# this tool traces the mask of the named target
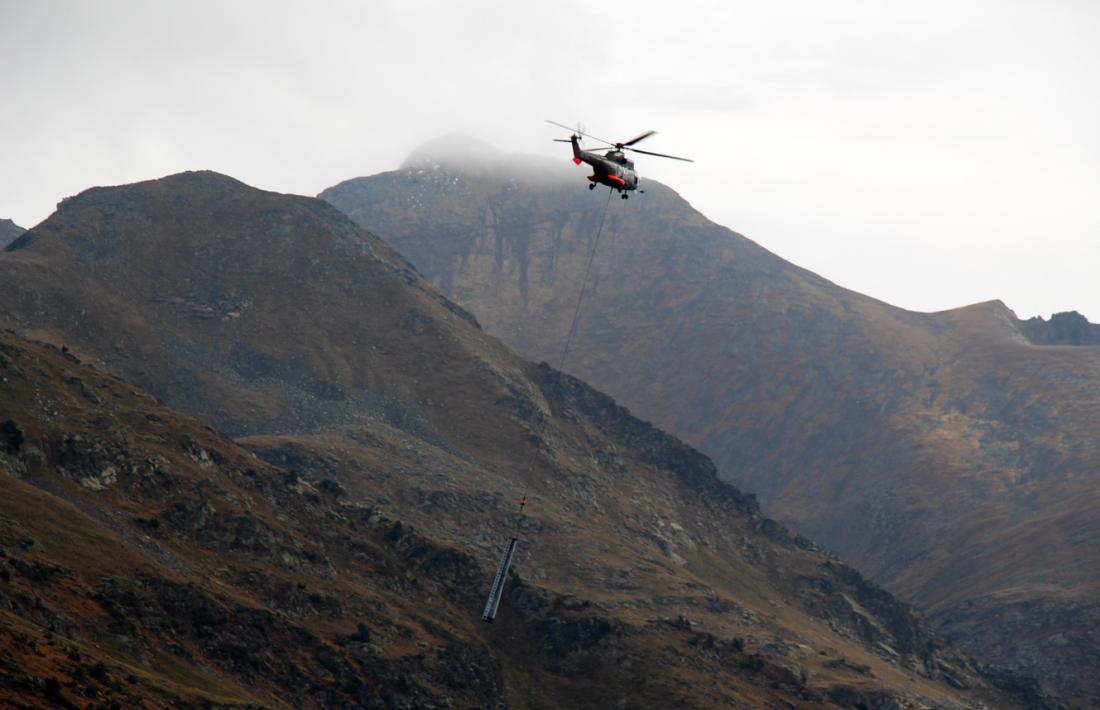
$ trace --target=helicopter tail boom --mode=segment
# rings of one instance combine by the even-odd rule
[[[579,165],[583,162],[582,151],[579,145],[579,136],[574,133],[571,137],[571,141],[573,152],[573,162],[578,165]]]

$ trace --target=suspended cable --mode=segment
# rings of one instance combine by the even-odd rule
[[[584,298],[591,269],[605,223],[609,205],[614,191],[609,189],[608,199],[605,205],[600,222],[587,262],[585,273],[573,316],[567,336],[559,361],[557,368],[559,372],[563,371]]]
[[[568,353],[581,310],[591,270],[604,227],[611,198],[616,190],[610,189],[603,209],[600,222],[588,257],[585,272],[570,326],[558,363],[558,371],[562,372],[567,360]],[[517,523],[517,533],[508,538],[498,566],[482,616],[483,621],[491,623],[495,618],[503,592],[506,576],[511,563],[518,540],[518,520]],[[527,489],[519,504],[520,508],[519,513],[521,522],[528,500]]]

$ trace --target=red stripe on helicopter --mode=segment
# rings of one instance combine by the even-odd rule
[[[573,157],[572,160],[576,165],[580,165],[583,161],[578,157]]]
[[[625,180],[617,176],[609,175],[606,176],[608,181],[617,185],[621,187],[625,186]]]

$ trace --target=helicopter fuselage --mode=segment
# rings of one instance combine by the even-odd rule
[[[632,191],[638,188],[639,178],[634,169],[633,161],[625,157],[621,150],[612,150],[603,155],[590,151],[583,150],[580,146],[578,137],[574,134],[571,138],[574,156],[573,160],[575,164],[588,163],[592,168],[594,173],[587,178],[594,184],[603,184],[621,192]]]

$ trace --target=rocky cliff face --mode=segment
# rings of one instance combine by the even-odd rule
[[[9,573],[0,579],[0,642],[13,662],[0,666],[5,692],[30,705],[48,702],[190,705],[429,707],[710,707],[722,704],[1011,706],[1046,699],[1018,678],[978,665],[930,631],[912,611],[851,569],[759,513],[753,498],[720,481],[710,460],[573,378],[517,358],[383,244],[320,201],[257,191],[223,176],[202,172],[80,194],[0,257],[0,289],[6,322],[23,334],[0,333],[0,539]],[[510,533],[523,540],[497,625],[478,620],[497,552]],[[164,404],[106,370],[137,379]],[[515,502],[526,491],[529,513],[517,519]]]
[[[666,187],[648,182],[647,193],[627,202],[613,201],[567,368],[711,455],[726,478],[759,495],[768,511],[870,572],[875,579],[926,609],[944,630],[972,649],[1043,674],[1047,681],[1082,698],[1096,698],[1095,650],[1100,644],[1097,586],[1100,576],[1100,503],[1096,495],[1100,399],[1100,349],[1039,348],[1025,337],[1030,328],[998,301],[931,315],[904,311],[836,286],[771,254],[746,238],[708,221]],[[346,181],[321,196],[391,243],[435,285],[476,314],[486,329],[530,357],[557,361],[605,199],[587,191],[580,173],[540,166],[534,179],[450,160],[428,161],[423,157],[398,171]],[[981,609],[982,625],[966,623],[967,609]]]
[[[27,231],[9,219],[0,219],[0,250],[2,250],[25,232]]]
[[[1083,315],[1074,311],[1053,314],[1049,320],[1038,317],[1031,318],[1020,323],[1021,329],[1031,342],[1041,345],[1100,345],[1100,325],[1090,323]]]

